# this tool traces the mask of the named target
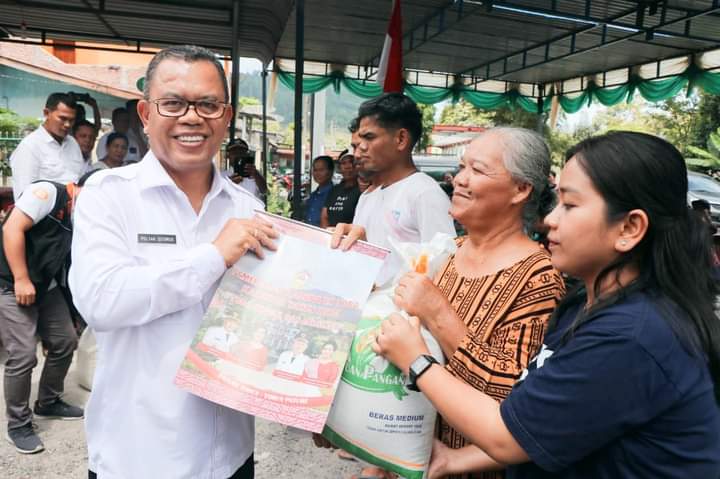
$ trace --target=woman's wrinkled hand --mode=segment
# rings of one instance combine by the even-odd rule
[[[411,272],[404,275],[399,281],[394,292],[394,303],[400,308],[412,316],[417,316],[425,327],[431,328],[433,322],[440,320],[451,308],[451,306],[447,299],[428,277],[422,274]]]
[[[449,471],[449,467],[453,450],[437,439],[433,439],[432,451],[428,471],[428,479],[439,479],[448,475]]]
[[[420,332],[420,323],[417,317],[406,319],[397,313],[389,316],[381,323],[380,331],[375,339],[375,343],[372,346],[373,351],[387,359],[400,369],[407,375],[409,368],[413,361],[423,354],[431,354]]]

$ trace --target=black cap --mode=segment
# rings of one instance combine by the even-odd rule
[[[240,147],[245,149],[246,151],[249,150],[249,146],[247,142],[244,140],[240,138],[234,138],[228,143],[226,147],[226,151],[228,151],[233,148],[237,148]]]

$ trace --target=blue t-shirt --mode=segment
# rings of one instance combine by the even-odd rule
[[[507,479],[545,478],[610,479],[647,478],[720,479],[720,411],[714,397],[713,385],[706,362],[687,353],[663,316],[669,314],[680,314],[676,309],[660,308],[660,301],[646,293],[634,293],[621,302],[598,312],[563,344],[561,336],[576,316],[578,308],[570,308],[545,339],[545,343],[509,396],[501,405],[501,414],[505,424],[515,439],[530,457],[532,462],[508,467]]]
[[[319,226],[321,219],[321,213],[322,209],[325,205],[327,197],[333,187],[332,181],[327,184],[317,188],[310,194],[305,206],[305,222],[312,225]]]

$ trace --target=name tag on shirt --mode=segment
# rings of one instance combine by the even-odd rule
[[[176,244],[176,235],[154,234],[138,234],[138,243],[143,244]]]

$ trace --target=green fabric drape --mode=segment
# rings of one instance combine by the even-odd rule
[[[421,87],[414,85],[406,84],[404,90],[407,95],[417,103],[428,104],[433,104],[438,103],[447,99],[454,94],[452,89],[438,88]]]
[[[324,89],[331,85],[333,82],[334,78],[330,76],[308,76],[303,79],[302,88],[304,94],[310,94],[315,93]],[[284,86],[292,90],[295,88],[295,76],[296,75],[284,72],[278,72],[278,79]]]
[[[591,81],[585,90],[579,94],[559,95],[559,104],[566,113],[574,113],[596,101],[606,106],[612,106],[624,101],[631,102],[637,90],[646,101],[657,102],[674,97],[684,89],[689,93],[693,88],[701,88],[707,93],[720,95],[720,72],[716,73],[702,70],[692,64],[684,73],[669,78],[656,80],[645,80],[637,76],[631,77],[627,83],[619,86],[601,88]],[[459,84],[446,88],[422,87],[406,83],[404,92],[417,103],[434,104],[450,99],[454,102],[463,99],[479,109],[490,110],[506,107],[511,108],[519,107],[529,112],[538,112],[538,102],[536,98],[521,95],[516,89],[504,93],[486,92],[467,89]],[[339,92],[342,86],[352,93],[362,98],[372,98],[382,94],[382,87],[374,81],[350,79],[345,77],[342,72],[333,72],[328,76],[308,76],[303,79],[303,93],[308,94],[318,92],[332,85],[335,92]],[[278,78],[283,85],[290,89],[294,89],[295,74],[278,71]],[[542,111],[549,111],[554,93],[543,99]]]
[[[348,79],[344,79],[343,84],[351,93],[362,98],[372,98],[381,95],[383,91],[381,86],[373,81],[367,81]]]

